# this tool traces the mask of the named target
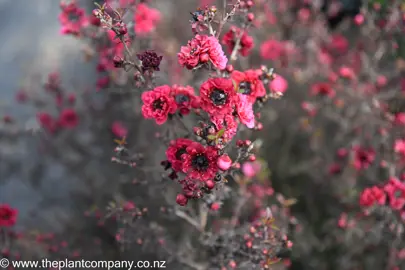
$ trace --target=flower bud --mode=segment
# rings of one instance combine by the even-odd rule
[[[227,171],[231,166],[232,165],[232,161],[230,157],[228,155],[224,154],[218,158],[217,164],[219,168],[223,171]]]
[[[178,194],[176,198],[176,203],[180,205],[181,206],[185,206],[187,204],[188,200],[183,194]]]

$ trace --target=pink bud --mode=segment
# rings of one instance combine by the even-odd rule
[[[347,79],[353,79],[355,75],[353,70],[351,68],[344,66],[340,68],[339,72],[340,76],[341,76]]]
[[[123,206],[123,210],[125,211],[129,211],[135,208],[135,204],[133,202],[127,201]]]
[[[215,202],[211,204],[211,210],[216,211],[220,209],[220,204],[216,202]]]
[[[232,164],[232,160],[231,159],[228,155],[224,154],[225,155],[220,156],[217,161],[217,165],[222,171],[226,171],[230,168]]]
[[[274,79],[269,84],[269,88],[270,86],[271,91],[276,92],[284,93],[287,89],[288,87],[288,83],[286,79],[281,76],[277,74]]]
[[[261,170],[261,166],[260,163],[256,162],[245,162],[242,166],[242,171],[245,176],[249,177],[253,177]]]
[[[207,188],[209,189],[213,189],[215,186],[215,185],[214,181],[210,180],[209,180],[205,182]]]
[[[380,74],[377,78],[377,85],[380,87],[384,87],[387,83],[387,78],[385,76],[381,75]]]
[[[364,20],[364,16],[361,14],[357,14],[354,18],[354,22],[358,25],[359,25],[363,24]]]
[[[181,206],[185,206],[187,204],[188,200],[183,194],[178,194],[176,198],[176,203],[180,205]]]

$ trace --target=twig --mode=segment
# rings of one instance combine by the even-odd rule
[[[219,25],[218,30],[216,34],[216,38],[218,39],[222,31],[224,26],[229,19],[234,15],[235,15],[236,11],[239,7],[241,2],[241,0],[238,0],[233,7],[233,8],[230,13],[226,13],[226,15],[222,20]],[[226,11],[226,0],[224,0],[224,14]]]
[[[175,212],[176,215],[181,218],[185,220],[196,228],[197,230],[202,232],[203,230],[201,228],[200,224],[195,220],[184,212],[178,209],[176,209]]]
[[[242,28],[238,36],[237,37],[235,44],[230,57],[230,61],[236,61],[237,59],[237,54],[240,48],[241,40],[243,36],[243,35],[250,25],[249,23],[245,25],[246,26]]]
[[[143,75],[143,71],[140,65],[137,64],[133,62],[129,61],[126,61],[134,67],[140,72],[140,76],[142,83],[145,83],[146,81]],[[120,36],[120,40],[121,42],[124,46],[126,52],[131,59],[133,58],[133,56],[126,43],[123,36]]]
[[[200,216],[200,227],[202,231],[204,231],[207,223],[208,217],[208,210],[205,206],[204,204],[200,203],[200,212],[199,210]]]

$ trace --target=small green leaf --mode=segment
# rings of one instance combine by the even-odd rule
[[[206,137],[210,140],[215,140],[216,139],[216,135],[209,135]]]
[[[220,129],[222,130],[219,130],[216,136],[217,138],[221,138],[219,137],[223,136],[224,132],[225,134],[225,129]]]

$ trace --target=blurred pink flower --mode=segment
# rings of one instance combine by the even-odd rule
[[[287,90],[288,86],[288,82],[285,78],[280,75],[276,74],[276,75],[275,79],[270,82],[269,85],[270,88],[272,92],[278,92],[283,93]]]
[[[253,177],[259,173],[261,169],[261,164],[258,162],[245,162],[242,166],[242,172],[245,176],[249,177]]]

